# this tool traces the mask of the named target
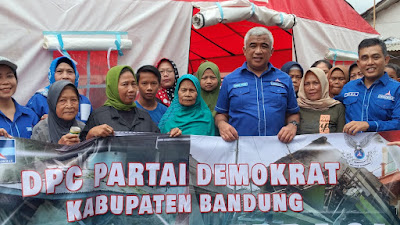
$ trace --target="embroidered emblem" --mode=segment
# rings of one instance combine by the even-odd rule
[[[348,92],[344,94],[344,97],[355,97],[359,95],[359,92]]]
[[[248,82],[243,82],[245,83],[237,83],[233,85],[233,88],[237,88],[244,87],[248,86]]]
[[[393,97],[390,93],[390,89],[388,92],[383,95],[384,94],[380,94],[379,93],[378,98],[381,99],[387,100],[394,101],[394,95]]]

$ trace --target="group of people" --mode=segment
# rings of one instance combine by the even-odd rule
[[[0,135],[10,138],[14,136],[67,145],[71,145],[90,138],[114,135],[114,131],[122,131],[167,133],[172,137],[183,135],[219,135],[226,141],[237,140],[239,136],[275,136],[284,143],[292,141],[296,134],[344,132],[353,135],[359,132],[371,131],[400,130],[400,84],[397,80],[400,73],[398,66],[388,63],[389,59],[385,45],[380,39],[364,39],[358,47],[359,60],[348,67],[340,65],[332,67],[328,60],[318,60],[305,72],[298,62],[288,62],[280,69],[273,66],[269,61],[273,53],[274,40],[270,31],[263,27],[254,27],[248,31],[244,38],[243,50],[246,61],[243,65],[224,78],[222,83],[218,65],[208,61],[202,63],[194,75],[188,74],[180,76],[174,61],[165,58],[160,60],[156,66],[146,65],[139,68],[136,73],[130,66],[115,66],[108,71],[106,78],[106,93],[107,99],[103,106],[93,110],[89,100],[77,91],[79,76],[74,60],[63,56],[52,61],[48,74],[50,85],[37,91],[24,108],[12,98],[18,82],[15,64],[6,58],[0,56]],[[83,131],[73,132],[71,127],[78,127]]]

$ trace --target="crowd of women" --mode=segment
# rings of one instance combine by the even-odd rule
[[[221,75],[217,65],[208,61],[201,63],[195,75],[188,74],[179,76],[178,70],[173,60],[163,58],[156,66],[148,65],[139,68],[136,74],[130,66],[115,66],[108,71],[106,78],[106,93],[107,99],[103,106],[93,110],[89,99],[78,93],[79,74],[74,61],[67,57],[63,56],[53,60],[49,68],[48,77],[50,84],[34,94],[25,107],[18,104],[12,97],[16,90],[18,80],[16,71],[18,66],[4,57],[0,57],[0,135],[8,138],[17,137],[30,138],[41,141],[68,145],[72,145],[94,137],[104,137],[113,135],[115,131],[122,131],[168,133],[172,138],[181,135],[218,135],[218,130],[214,124],[215,109],[221,84]],[[361,78],[362,74],[356,63],[346,66],[339,65],[332,67],[329,61],[319,59],[306,72],[298,62],[289,62],[283,65],[281,69],[291,77],[300,109],[300,122],[297,134],[342,132],[345,122],[345,109],[342,103],[333,99],[348,81]],[[398,65],[388,64],[385,70],[393,79],[398,79],[400,72]]]

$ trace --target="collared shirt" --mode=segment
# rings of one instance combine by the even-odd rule
[[[351,81],[344,86],[340,94],[334,98],[344,103],[346,109],[346,123],[353,121],[367,121],[369,125],[368,131],[375,131],[400,130],[400,83],[390,78],[385,71],[385,73],[381,78],[377,80],[368,88],[364,84],[364,78]]]
[[[30,138],[32,134],[32,130],[34,126],[38,123],[39,119],[37,115],[30,109],[26,107],[24,107],[20,105],[13,99],[14,104],[15,106],[15,110],[16,110],[14,115],[13,122],[0,111],[0,128],[4,128],[7,132],[9,134],[14,137],[26,138]]]
[[[277,135],[282,127],[286,125],[286,114],[293,114],[299,112],[295,93],[291,79],[287,74],[274,67],[271,63],[268,63],[268,69],[259,77],[247,69],[246,61],[243,65],[224,78],[215,109],[219,113],[224,113],[229,115],[229,122],[238,132],[239,136],[270,136]]]

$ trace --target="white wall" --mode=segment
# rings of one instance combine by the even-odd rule
[[[384,39],[385,39],[389,37],[395,37],[400,38],[400,2],[398,2],[393,4],[389,7],[377,13],[376,18],[376,23],[375,28],[381,35]],[[366,21],[372,25],[373,27],[373,23],[372,19],[370,19]]]

